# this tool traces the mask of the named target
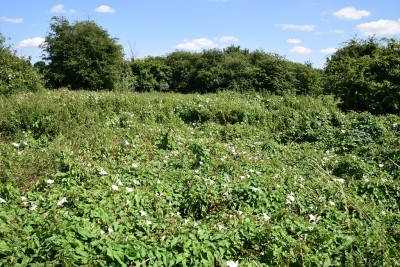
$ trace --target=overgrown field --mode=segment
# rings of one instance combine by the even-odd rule
[[[328,97],[249,95],[226,93],[203,95],[188,95],[152,93],[129,94],[54,91],[42,93],[19,95],[0,99],[0,266],[227,266],[286,266],[400,266],[400,116],[375,116],[365,113],[342,113],[336,107],[335,101]]]

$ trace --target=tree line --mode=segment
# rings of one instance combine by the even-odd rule
[[[107,31],[92,21],[78,21],[71,23],[63,17],[53,17],[50,26],[50,30],[42,46],[43,54],[42,60],[31,66],[28,60],[19,58],[11,48],[5,45],[5,39],[0,33],[0,94],[7,95],[23,92],[64,87],[75,90],[151,91],[189,93],[207,93],[225,90],[233,90],[241,92],[267,92],[275,94],[283,94],[287,93],[312,95],[331,94],[341,99],[341,107],[345,110],[368,111],[375,114],[400,113],[400,42],[395,39],[378,39],[374,37],[366,39],[352,39],[346,42],[333,54],[328,58],[323,69],[316,69],[309,63],[303,64],[292,62],[279,55],[258,50],[252,51],[236,46],[230,46],[223,49],[211,49],[200,52],[175,51],[164,56],[125,60],[123,50],[117,39],[110,36]]]

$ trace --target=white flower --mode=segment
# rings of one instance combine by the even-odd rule
[[[104,235],[105,233],[104,229],[103,231],[102,229],[100,232],[101,235]]]
[[[343,184],[345,181],[345,179],[340,178],[334,179],[334,180],[340,184]]]
[[[238,261],[234,261],[230,260],[226,262],[226,265],[229,267],[238,267],[239,265]]]
[[[271,219],[270,216],[268,216],[265,212],[263,215],[263,220],[267,222]]]
[[[161,184],[161,180],[157,179],[157,184]]]
[[[329,201],[329,205],[331,206],[335,206],[335,202],[333,201]]]
[[[129,193],[133,192],[133,188],[126,187],[127,194],[128,193]]]
[[[311,226],[307,227],[308,232],[309,231],[311,231],[315,228]]]
[[[116,181],[119,186],[123,186],[123,184],[121,180],[120,179],[116,179],[118,180]]]
[[[225,228],[223,224],[219,224],[218,226],[219,230],[221,230],[225,229]]]
[[[291,193],[287,195],[286,202],[286,204],[292,204],[293,201],[294,203],[295,199],[294,195],[291,191]]]
[[[309,214],[309,221],[311,222],[315,222],[316,220],[315,216],[313,214]]]
[[[64,197],[59,201],[57,202],[57,206],[61,206],[62,204],[67,202],[67,201],[66,197]]]
[[[146,224],[149,225],[151,225],[153,223],[151,222],[152,221],[146,220]]]
[[[50,179],[49,178],[46,182],[49,184],[53,184],[54,182],[54,180]]]
[[[108,228],[108,233],[111,233],[115,231],[111,228]]]
[[[125,141],[125,145],[128,146],[131,144],[126,140]]]
[[[140,212],[141,216],[146,216],[147,214],[145,211],[141,210]]]
[[[384,167],[384,164],[383,163],[379,163],[378,165],[380,168]]]
[[[26,201],[28,199],[26,197],[22,196],[20,197],[22,201]]]
[[[0,198],[0,203],[6,203],[6,200],[2,198]]]
[[[32,202],[30,210],[36,210],[37,209],[37,205],[33,203]]]
[[[138,163],[134,163],[130,166],[132,166],[132,168],[136,169],[140,166],[139,165]]]
[[[252,190],[255,192],[260,191],[260,188],[252,187]]]
[[[117,185],[113,185],[111,186],[112,190],[116,191],[120,190],[119,189]]]
[[[131,202],[128,198],[126,201],[126,205],[132,204],[131,203]]]
[[[21,145],[20,144],[13,142],[12,145],[17,148]]]
[[[140,185],[140,182],[137,180],[133,180],[133,183],[136,185]]]
[[[108,174],[102,167],[98,174],[101,175],[108,175]]]

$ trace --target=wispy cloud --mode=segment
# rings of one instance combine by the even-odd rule
[[[35,37],[33,38],[25,39],[20,42],[19,41],[18,47],[21,48],[38,48],[45,40],[44,38],[40,37]]]
[[[334,16],[340,19],[347,20],[358,20],[362,18],[362,17],[366,17],[370,16],[371,13],[369,11],[365,10],[357,10],[356,8],[352,7],[345,7],[333,13],[333,17]]]
[[[233,36],[224,36],[220,38],[219,37],[219,41],[225,43],[234,43],[239,41],[239,39],[237,37]]]
[[[175,46],[175,48],[180,49],[192,51],[200,51],[204,49],[209,49],[218,47],[217,43],[216,43],[213,41],[206,38],[201,38],[197,39],[194,39],[189,41],[185,41]]]
[[[380,20],[367,23],[363,23],[356,26],[360,33],[364,35],[391,35],[400,34],[400,21],[390,20],[386,20],[382,19]]]
[[[288,39],[287,42],[291,44],[298,44],[302,43],[302,41],[298,39]]]
[[[116,12],[117,11],[113,8],[109,6],[105,5],[102,5],[96,8],[95,9],[96,12],[102,13],[106,13],[115,14]]]
[[[76,10],[72,9],[66,9],[63,4],[56,4],[58,5],[54,5],[50,10],[50,12],[54,13],[58,13],[71,14],[76,13]]]
[[[312,31],[316,29],[316,26],[314,25],[304,25],[286,24],[280,24],[281,28],[285,30],[290,30],[307,31]]]
[[[0,17],[0,21],[1,21],[14,24],[18,24],[23,23],[23,19],[21,18],[12,18],[4,17]]]
[[[302,54],[303,55],[312,53],[312,50],[308,48],[301,46],[296,46],[291,49],[290,50],[291,53],[300,54]]]
[[[329,47],[331,48],[320,49],[319,51],[320,53],[325,55],[330,54],[332,54],[336,52],[338,50],[335,48]]]

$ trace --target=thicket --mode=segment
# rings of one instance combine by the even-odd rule
[[[243,92],[253,91],[258,92],[270,92],[280,94],[290,92],[298,94],[304,94],[317,95],[322,93],[322,81],[321,72],[310,65],[291,62],[278,55],[264,52],[260,50],[250,51],[246,49],[242,49],[238,46],[230,46],[224,49],[215,49],[205,50],[200,53],[181,51],[176,51],[163,57],[151,57],[131,62],[131,69],[137,78],[136,89],[140,91],[171,91],[183,93],[207,93],[228,90]]]
[[[48,83],[51,88],[67,87],[73,89],[102,90],[120,90],[122,86],[129,87],[131,76],[128,66],[124,59],[123,47],[117,43],[117,39],[111,38],[107,31],[102,28],[92,21],[78,21],[71,24],[68,20],[63,17],[53,17],[50,27],[50,31],[45,39],[46,40],[42,47],[45,54],[43,58],[48,65],[38,64],[37,66],[43,71]]]
[[[368,111],[375,114],[396,113],[400,113],[400,42],[394,39],[382,39],[371,38],[364,40],[352,39],[344,44],[342,48],[332,55],[327,61],[324,72],[324,83],[325,93],[334,95],[338,97],[342,100],[341,107],[346,110],[364,111]]]
[[[5,39],[0,32],[0,95],[9,95],[18,93],[29,92],[33,92],[38,91],[44,89],[44,85],[41,77],[37,71],[30,64],[28,59],[21,58],[17,56],[15,52],[10,47],[5,44]]]

